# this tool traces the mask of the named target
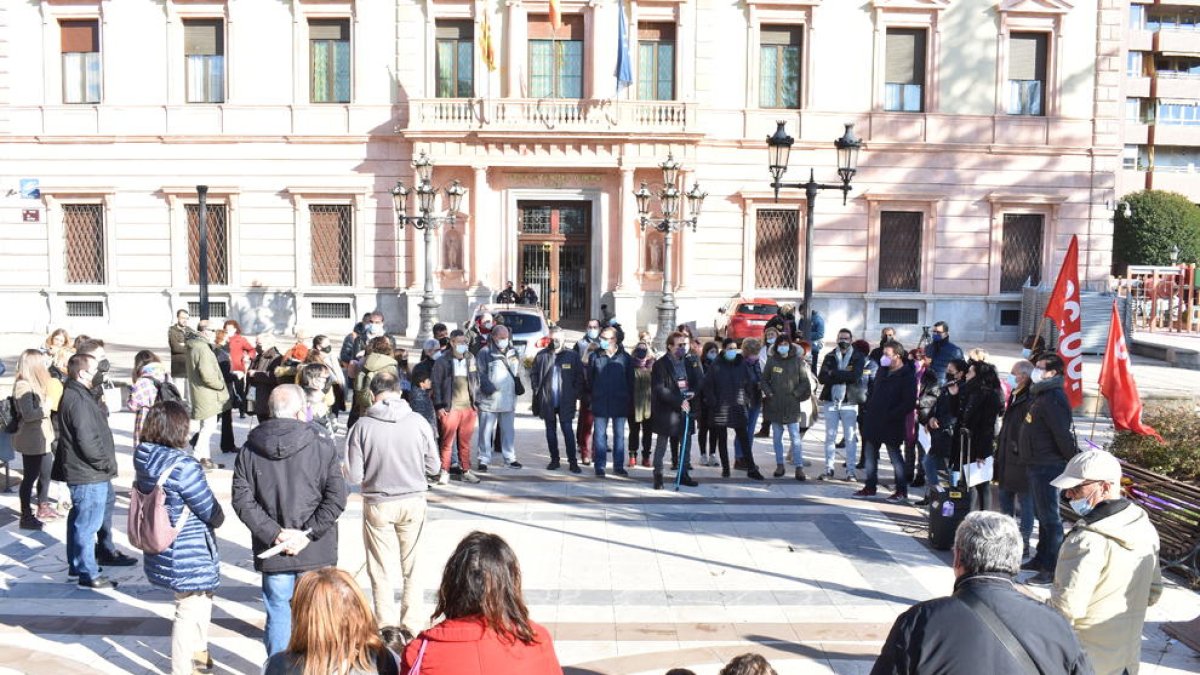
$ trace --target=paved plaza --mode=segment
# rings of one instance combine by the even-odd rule
[[[728,658],[748,650],[764,653],[780,673],[868,673],[895,616],[915,602],[947,594],[953,582],[949,553],[932,551],[925,542],[924,515],[915,507],[848,498],[855,487],[843,482],[798,482],[790,477],[760,482],[719,478],[719,469],[697,467],[698,489],[651,491],[649,469],[635,468],[628,479],[543,471],[548,458],[542,427],[525,409],[517,421],[517,454],[525,469],[494,468],[478,486],[455,482],[430,492],[430,514],[421,536],[416,574],[429,613],[445,559],[463,535],[477,528],[497,533],[509,540],[521,560],[526,597],[533,619],[549,627],[566,673],[659,674],[682,665],[701,675],[714,675]],[[115,591],[90,591],[67,582],[62,518],[39,533],[17,530],[17,496],[15,492],[0,494],[0,673],[166,673],[173,611],[169,593],[148,585],[141,566],[105,571],[121,584]],[[223,579],[214,610],[210,647],[219,673],[258,673],[265,654],[260,638],[264,619],[257,574],[252,569],[248,532],[228,506],[233,455],[216,455],[226,466],[208,476],[227,514],[220,530]],[[1170,579],[1162,601],[1151,609],[1146,622],[1142,672],[1151,675],[1200,671],[1200,657],[1162,634],[1161,623],[1195,618],[1198,596]],[[362,503],[355,493],[340,521],[340,563],[368,590],[361,531]],[[116,523],[118,542],[130,553],[123,531],[131,477],[131,413],[113,415],[120,465]],[[805,442],[806,456],[818,465],[823,427],[818,424]],[[754,445],[759,464],[773,465],[769,441],[759,438]],[[234,420],[239,443],[248,431],[250,420]],[[112,361],[118,369],[130,359],[118,347]]]

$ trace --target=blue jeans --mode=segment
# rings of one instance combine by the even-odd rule
[[[1059,509],[1060,491],[1049,483],[1062,473],[1067,463],[1063,462],[1051,465],[1034,465],[1026,467],[1029,486],[1029,492],[1033,494],[1034,505],[1039,526],[1039,538],[1036,558],[1043,570],[1052,574],[1056,568],[1059,554],[1063,539],[1062,521]]]
[[[902,496],[907,494],[907,473],[901,445],[885,444],[895,475],[895,491]],[[873,443],[869,441],[864,441],[864,454],[866,477],[864,487],[869,491],[876,490],[878,483],[879,448]]]
[[[1020,509],[1019,520],[1019,528],[1024,545],[1028,547],[1032,532],[1034,521],[1034,498],[1031,491],[1018,493],[999,488],[999,503],[1001,513],[1013,517],[1017,516],[1016,509],[1018,500]]]
[[[823,403],[823,411],[826,426],[825,441],[825,462],[827,471],[833,471],[835,461],[837,432],[840,423],[844,436],[847,465],[847,474],[853,475],[857,460],[857,427],[858,407],[854,405],[843,405],[839,406],[829,403]]]
[[[262,573],[263,600],[266,614],[266,622],[264,634],[264,642],[268,657],[286,650],[290,639],[292,617],[290,604],[296,582],[301,573],[287,572],[283,573]]]
[[[567,458],[572,465],[577,464],[577,455],[576,438],[574,430],[574,409],[559,409],[554,411],[553,416],[543,418],[548,448],[552,462],[560,460],[556,424],[561,430],[565,442]]]
[[[790,424],[771,423],[774,451],[777,465],[784,465],[784,454],[782,438],[785,426],[788,432],[794,465],[798,467],[803,467],[803,460],[801,448],[801,441],[803,437],[800,431],[798,422],[788,423]]]
[[[751,439],[752,444],[761,412],[761,405],[747,409],[747,437]],[[740,437],[735,438],[735,459],[741,459],[744,453]]]
[[[90,581],[99,576],[99,568],[96,558],[97,548],[112,555],[116,552],[111,536],[111,521],[115,495],[111,480],[97,483],[68,485],[73,506],[68,515],[67,524],[67,551],[69,574],[77,573],[83,582]]]
[[[933,452],[927,451],[921,460],[924,470],[927,488],[926,495],[930,494],[929,491],[939,486],[940,482],[940,477],[939,470],[946,468],[945,460]]]
[[[626,417],[620,417],[606,418],[602,417],[594,417],[593,440],[595,470],[597,475],[603,475],[607,459],[608,443],[608,424],[611,419],[613,427],[614,441],[614,471],[625,471],[626,443]]]

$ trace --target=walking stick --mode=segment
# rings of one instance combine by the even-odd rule
[[[688,453],[690,437],[689,429],[690,417],[690,411],[685,415],[679,465],[675,481],[675,491],[679,490],[681,483],[681,478],[683,473],[688,465]]]

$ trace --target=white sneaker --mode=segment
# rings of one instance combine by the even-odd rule
[[[441,471],[437,482],[440,485],[448,485],[450,479],[449,472],[445,471]]]

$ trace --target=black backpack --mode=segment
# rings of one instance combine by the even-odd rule
[[[157,382],[156,380],[155,385],[157,396],[156,401],[173,401],[183,403],[183,399],[180,392],[173,382]]]
[[[16,399],[11,396],[0,399],[0,431],[6,433],[13,434],[17,432],[20,426],[20,415]]]

